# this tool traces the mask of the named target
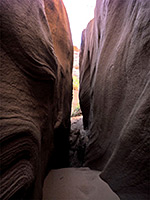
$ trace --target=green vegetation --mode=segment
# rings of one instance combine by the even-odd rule
[[[72,117],[80,116],[82,114],[81,111],[80,106],[78,101],[76,108],[75,106],[75,108],[72,112],[71,118]],[[75,76],[73,76],[73,90],[74,90],[78,91],[79,89],[79,78]],[[75,101],[76,98],[75,97],[73,101]]]
[[[73,90],[79,90],[79,79],[75,76],[73,76]]]
[[[72,117],[80,116],[82,114],[79,103],[78,105],[74,110],[71,116]]]

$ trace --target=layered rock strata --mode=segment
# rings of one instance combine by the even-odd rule
[[[98,170],[102,171],[101,176],[119,196],[123,200],[131,200],[136,199],[145,200],[149,199],[149,169],[150,171],[149,160],[150,132],[150,14],[150,0],[143,1],[139,0],[124,1],[118,0],[111,1],[109,0],[97,0],[96,4],[94,20],[90,22],[85,30],[83,31],[80,58],[80,97],[81,107],[84,119],[84,125],[88,132],[89,141],[86,153],[86,160],[85,165]]]
[[[0,112],[1,116],[0,121],[0,148],[1,146],[0,157],[1,162],[0,166],[1,170],[0,187],[0,199],[41,199],[42,191],[42,186],[44,178],[50,167],[61,164],[57,160],[61,160],[63,165],[67,165],[68,159],[62,161],[62,157],[67,158],[68,154],[66,145],[68,145],[70,124],[72,78],[73,48],[69,25],[67,15],[64,7],[62,1],[51,0],[47,1],[37,0],[20,1],[16,0],[0,0],[1,34],[1,44],[0,91]],[[60,40],[55,42],[53,29],[57,27],[57,36]],[[53,17],[54,24],[48,22],[49,17]],[[64,145],[66,149],[59,155],[60,150]],[[62,130],[62,136],[60,130],[58,135],[56,135],[61,126]],[[53,11],[49,10],[48,3],[50,4]],[[59,18],[57,26],[54,21]],[[59,144],[54,140],[60,138]]]

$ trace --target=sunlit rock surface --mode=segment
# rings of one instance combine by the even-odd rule
[[[80,53],[80,97],[81,107],[84,119],[84,125],[88,132],[89,141],[86,153],[86,160],[85,165],[98,170],[102,170],[101,176],[121,198],[123,200],[131,200],[136,199],[145,200],[149,200],[149,168],[150,126],[150,13],[150,0],[140,1],[128,0],[124,1],[118,0],[111,1],[107,0],[102,1],[97,0],[94,20],[89,23],[87,27],[83,32],[82,37],[82,41]]]
[[[0,25],[1,33],[1,45],[0,88],[0,144],[0,169],[1,173],[0,184],[0,199],[41,199],[42,193],[42,187],[45,176],[51,166],[58,166],[61,160],[65,167],[68,163],[69,152],[65,149],[68,149],[69,137],[71,102],[72,77],[73,49],[69,25],[66,11],[61,0],[51,0],[47,1],[37,0],[20,1],[16,0],[6,1],[1,0],[0,5],[0,13],[1,21]],[[49,18],[53,19],[53,23],[48,21]],[[53,31],[57,26],[57,34]],[[67,145],[63,149],[62,143]],[[60,139],[57,144],[56,138]],[[61,126],[62,133],[59,131]],[[55,38],[59,38],[59,41]]]
[[[72,109],[71,113],[73,114],[75,110],[79,108],[79,55],[80,49],[78,49],[75,45],[74,47],[74,56],[73,69],[72,73],[73,79],[73,94],[72,105]]]

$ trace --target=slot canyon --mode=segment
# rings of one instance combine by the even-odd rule
[[[63,0],[0,0],[0,48],[0,154],[0,200],[7,200],[140,200],[150,200],[150,194],[150,0],[96,0],[95,4],[94,17],[87,25],[81,35],[81,44],[80,49],[76,48],[73,43],[69,19]],[[74,60],[76,55],[79,60],[79,71],[72,67],[76,65]],[[72,73],[76,73],[79,78],[79,84],[74,82]],[[73,93],[76,101],[72,106]]]

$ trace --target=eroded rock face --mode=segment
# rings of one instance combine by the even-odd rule
[[[71,95],[71,78],[73,49],[69,26],[65,9],[62,5],[61,12],[59,7],[63,1],[50,1],[57,9],[51,14],[57,18],[59,11],[59,18],[58,27],[60,27],[60,32],[58,32],[58,37],[62,38],[63,28],[67,37],[64,37],[63,47],[58,45],[59,41],[54,42],[53,37],[52,26],[48,25],[47,17],[45,12],[46,2],[39,0],[18,1],[16,0],[7,1],[1,0],[0,12],[1,22],[1,49],[0,88],[0,97],[1,101],[0,106],[0,112],[1,116],[0,125],[0,143],[1,149],[0,153],[1,165],[1,175],[0,184],[1,186],[0,199],[40,199],[42,192],[42,186],[44,178],[48,170],[53,164],[55,156],[60,156],[67,154],[67,150],[60,155],[58,153],[53,155],[53,151],[57,152],[57,145],[54,140],[54,133],[60,125],[64,130],[69,131],[70,125]],[[57,44],[64,55],[59,55],[56,49]],[[64,138],[64,134],[62,137],[67,144],[68,142],[68,132]],[[64,107],[67,109],[64,115]],[[61,61],[63,56],[64,63]],[[64,22],[66,25],[62,28]],[[64,98],[67,93],[67,99]],[[64,161],[65,165],[67,161]]]
[[[117,0],[111,1],[101,1],[97,0],[94,20],[88,24],[87,29],[83,32],[80,61],[80,99],[82,112],[88,126],[89,138],[89,142],[86,154],[86,160],[85,165],[89,166],[94,169],[102,170],[101,176],[123,200],[141,199],[145,200],[149,198],[149,161],[150,129],[150,14],[150,0],[142,1],[138,0],[126,1]],[[87,105],[89,112],[87,113]]]
[[[56,116],[54,128],[55,128],[54,141],[55,152],[53,161],[53,165],[55,168],[62,167],[67,167],[69,164],[69,139],[68,141],[70,130],[70,115],[71,111],[72,91],[72,77],[73,55],[73,49],[72,38],[67,14],[62,0],[44,0],[45,5],[45,9],[50,29],[52,35],[52,39],[55,53],[57,57],[58,61],[57,82],[57,94],[55,99],[57,99]]]

